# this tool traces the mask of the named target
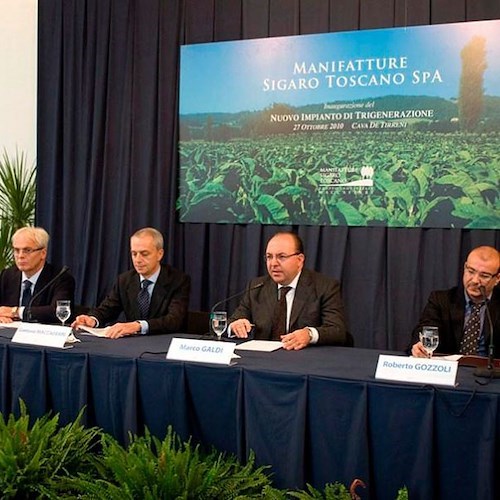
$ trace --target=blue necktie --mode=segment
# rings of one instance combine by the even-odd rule
[[[153,283],[150,280],[144,279],[141,284],[141,289],[139,292],[137,300],[138,300],[138,304],[141,317],[140,319],[144,319],[148,317],[150,302],[150,298],[148,290],[149,285]]]
[[[23,291],[21,301],[21,306],[26,307],[28,306],[30,301],[32,297],[31,287],[32,285],[31,281],[27,280],[26,279],[23,283]]]

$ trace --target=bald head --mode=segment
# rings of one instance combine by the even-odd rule
[[[483,286],[487,296],[491,294],[494,287],[500,282],[500,254],[494,247],[486,246],[481,246],[474,249],[470,252],[464,265],[463,283],[466,291],[470,298],[477,301],[482,300],[482,293],[481,289]]]

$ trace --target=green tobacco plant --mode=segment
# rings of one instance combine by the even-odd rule
[[[10,157],[5,149],[0,157],[0,270],[13,263],[11,244],[12,234],[20,227],[33,224],[35,212],[36,192],[36,170],[34,165],[28,166],[26,153],[16,151],[15,157]]]
[[[97,442],[100,431],[94,428],[86,429],[80,424],[83,409],[74,422],[63,427],[59,427],[59,416],[44,416],[36,420],[31,427],[25,404],[21,400],[19,418],[10,415],[6,421],[0,413],[0,490],[2,499],[60,498],[57,492],[60,482],[66,477],[74,475],[78,472],[91,470],[91,452]]]
[[[102,456],[97,459],[97,474],[80,476],[68,481],[68,485],[80,492],[79,498],[119,500],[136,499],[150,500],[180,498],[185,499],[211,499],[262,498],[261,494],[264,487],[270,485],[270,480],[264,472],[265,467],[255,468],[253,454],[245,466],[239,465],[235,458],[216,452],[206,455],[202,454],[198,446],[193,446],[189,441],[184,443],[169,428],[166,438],[162,441],[154,437],[147,430],[144,437],[130,436],[130,444],[126,450],[110,435],[102,435]]]
[[[177,207],[183,222],[208,222],[409,227],[459,227],[493,229],[500,227],[498,174],[500,163],[500,133],[459,132],[443,133],[428,131],[353,133],[340,130],[314,134],[300,133],[250,139],[235,139],[227,143],[208,141],[181,141],[179,145],[181,181]],[[342,183],[359,181],[367,168],[373,173],[372,186],[350,187]]]

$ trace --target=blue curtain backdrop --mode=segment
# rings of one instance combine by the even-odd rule
[[[191,309],[209,309],[213,303],[242,289],[250,278],[265,271],[262,257],[267,239],[280,227],[251,225],[180,224],[175,209],[178,188],[177,117],[179,46],[183,44],[352,30],[495,19],[500,19],[500,2],[488,0],[39,0],[38,119],[38,175],[37,222],[51,233],[50,260],[70,266],[77,280],[77,297],[80,304],[92,305],[101,300],[119,272],[129,268],[128,237],[138,228],[148,225],[159,228],[166,236],[166,260],[192,275]],[[500,231],[439,229],[397,229],[300,226],[296,228],[304,240],[308,266],[341,280],[350,326],[356,346],[381,349],[403,349],[431,289],[446,288],[460,281],[463,261],[471,248],[483,243],[500,247]]]

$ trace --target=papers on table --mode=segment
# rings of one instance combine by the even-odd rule
[[[80,325],[78,327],[78,332],[85,335],[91,335],[99,337],[106,337],[106,334],[110,327],[98,328],[96,328]]]
[[[449,355],[441,356],[437,359],[441,359],[449,361],[458,361],[464,356],[460,354],[452,354],[454,355]]]
[[[239,344],[234,348],[237,350],[246,350],[250,351],[271,352],[282,348],[282,341],[273,341],[255,340],[251,340],[246,342]]]
[[[7,323],[0,323],[0,328],[13,329],[17,329],[24,323],[20,321],[13,321],[15,322]]]

